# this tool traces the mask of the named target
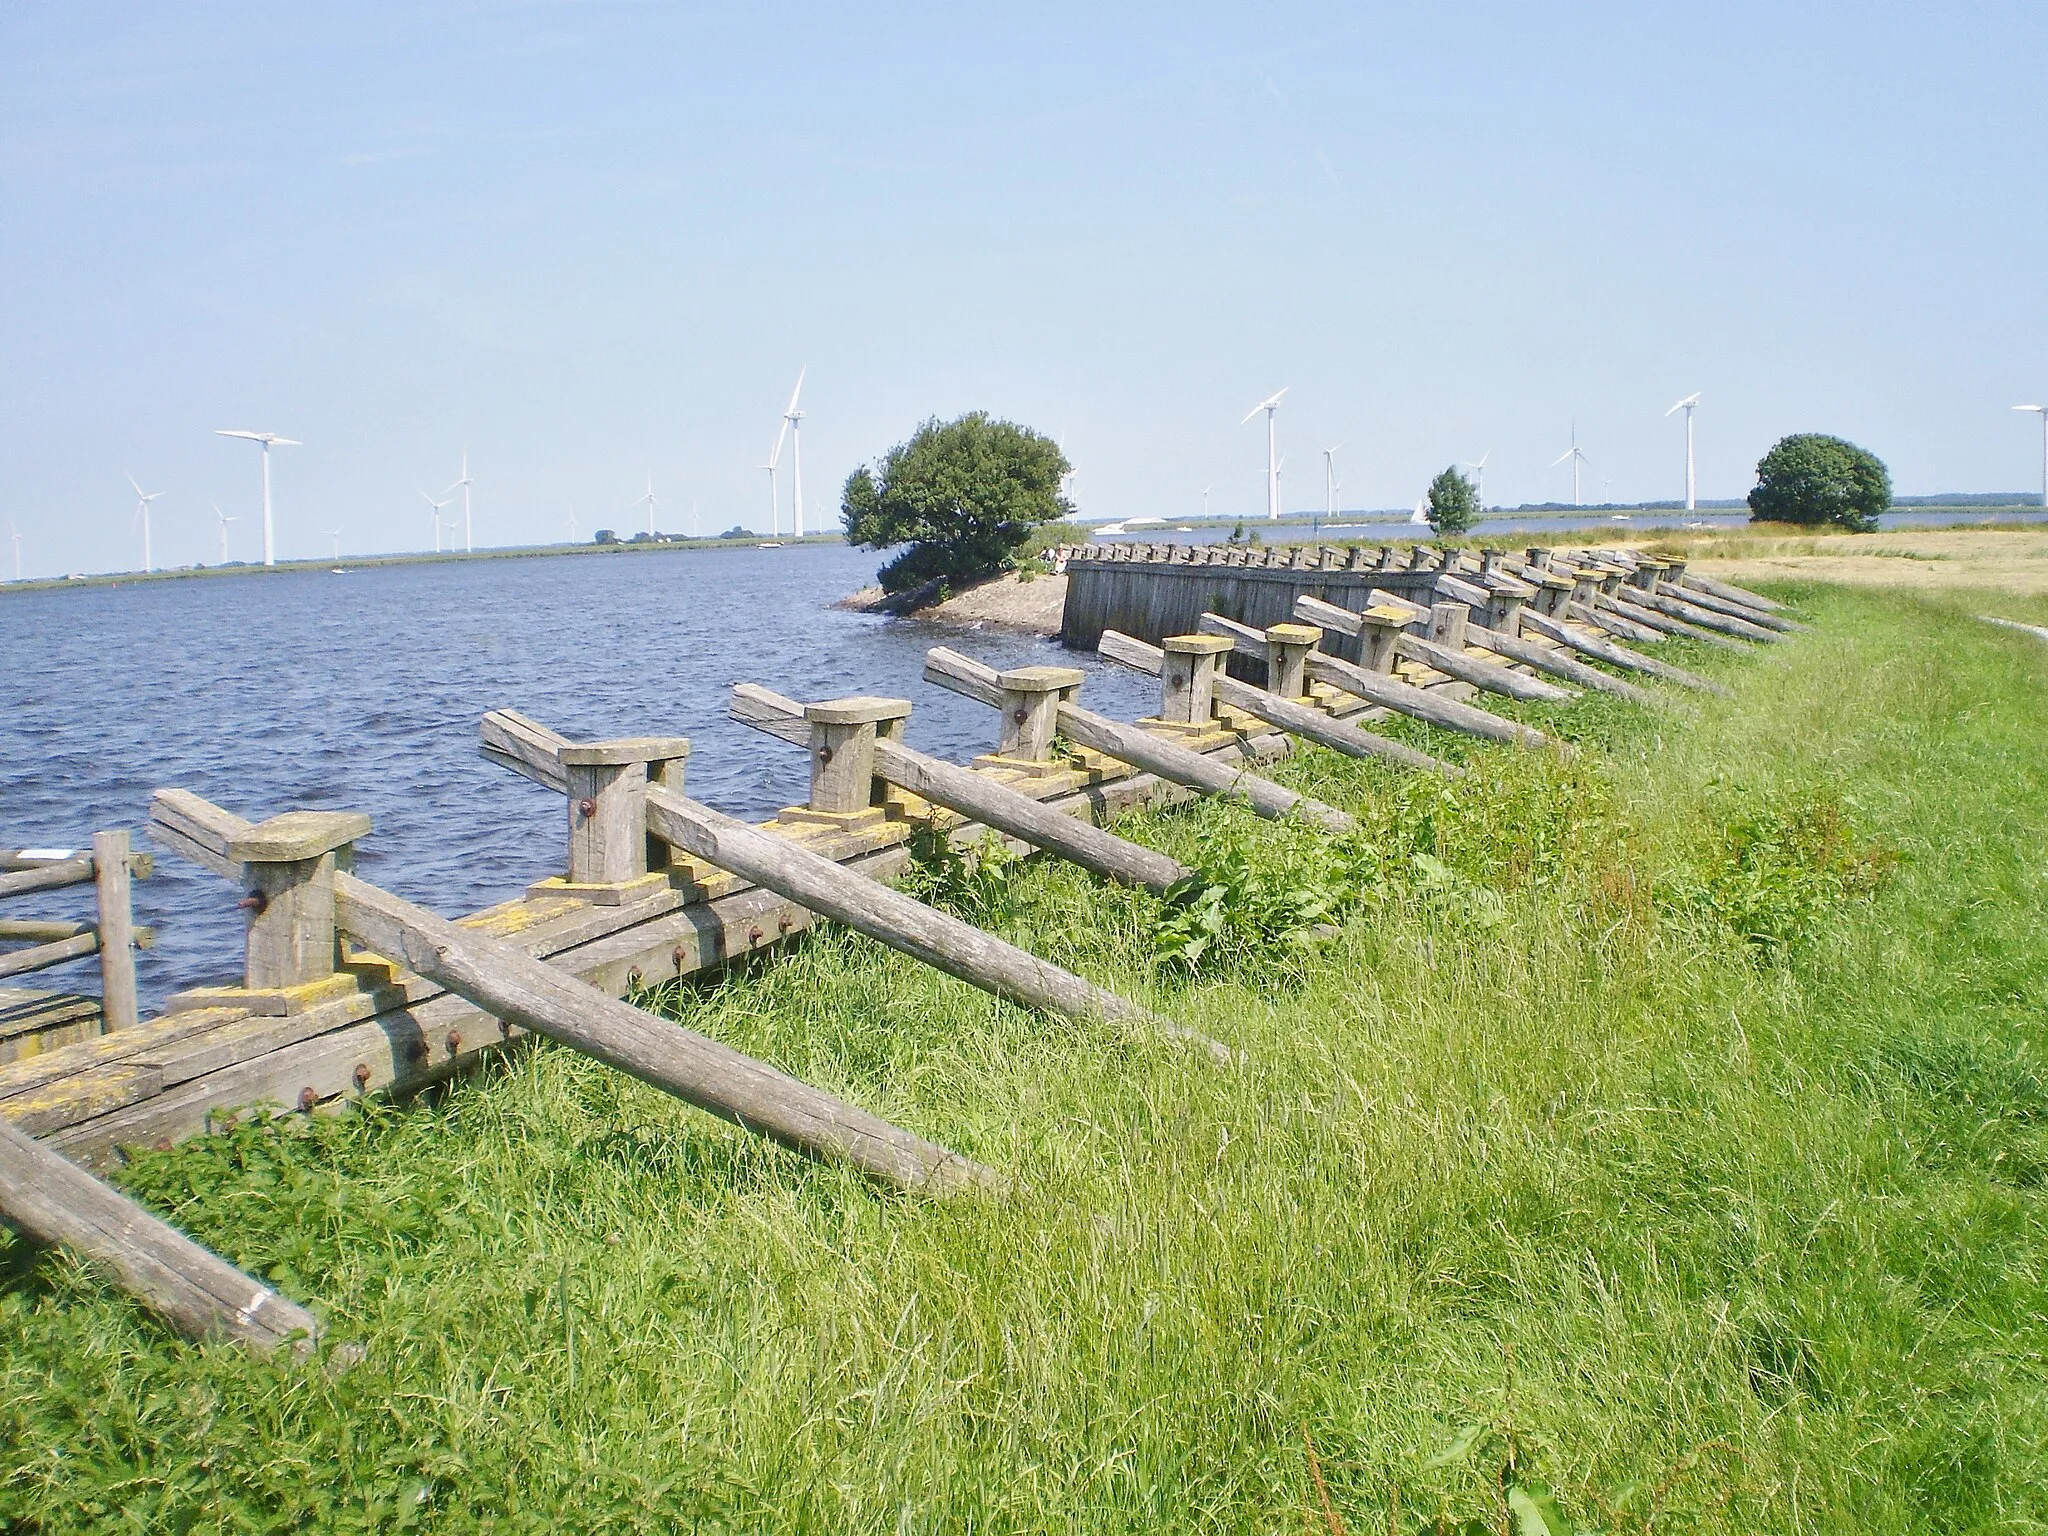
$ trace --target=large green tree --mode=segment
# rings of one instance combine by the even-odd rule
[[[1753,520],[1811,525],[1834,524],[1859,532],[1875,531],[1879,515],[1891,505],[1892,489],[1886,466],[1871,452],[1837,437],[1821,434],[1797,434],[1780,439],[1758,464],[1758,483],[1748,496]]]
[[[1461,535],[1474,526],[1481,512],[1473,483],[1455,466],[1450,466],[1434,479],[1429,486],[1427,519],[1438,537]]]
[[[858,468],[845,483],[841,514],[849,541],[869,549],[905,548],[878,573],[885,592],[904,592],[935,581],[958,585],[1003,571],[1038,525],[1062,518],[1074,510],[1060,490],[1070,467],[1056,441],[1017,424],[974,411],[950,422],[927,421],[875,465]]]

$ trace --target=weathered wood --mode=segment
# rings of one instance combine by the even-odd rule
[[[1644,655],[1614,641],[1582,632],[1549,615],[1530,609],[1523,613],[1524,625],[1564,646],[1638,674],[1658,677],[1691,689],[1732,697],[1732,693],[1722,685],[1655,657]]]
[[[1773,613],[1786,611],[1786,605],[1750,590],[1688,570],[1681,580],[1682,586],[1695,587],[1710,594],[1754,608]]]
[[[644,797],[646,785],[663,764],[683,765],[691,748],[685,738],[635,737],[587,743],[565,743],[556,754],[566,785],[568,848],[568,883],[573,886],[625,886],[649,873]]]
[[[1219,672],[1212,685],[1215,699],[1296,735],[1355,758],[1376,758],[1456,778],[1464,771],[1411,747],[1334,718],[1311,705],[1280,696]],[[1167,660],[1157,649],[1114,631],[1103,632],[1101,655],[1137,671],[1152,671]],[[1263,635],[1217,615],[1205,613],[1201,619],[1207,633],[1232,641],[1248,654],[1263,657],[1267,646]],[[1318,655],[1311,653],[1305,658],[1305,669],[1312,673]]]
[[[1472,626],[1467,637],[1484,648],[1589,688],[1640,703],[1654,703],[1654,695],[1577,661],[1551,648],[1481,626]],[[1297,599],[1297,611],[1307,621],[1354,635],[1365,627],[1363,617],[1305,595]]]
[[[1344,692],[1432,724],[1486,739],[1534,747],[1563,746],[1538,729],[1507,720],[1487,711],[1358,667],[1334,657],[1322,656],[1310,658],[1309,675]]]
[[[998,755],[1030,761],[1047,760],[1057,728],[1057,704],[1081,685],[1085,675],[1075,668],[1032,666],[1012,669],[999,674],[997,680],[1003,694]]]
[[[1800,621],[1754,608],[1693,587],[1686,583],[1667,580],[1660,584],[1659,590],[1694,606],[1745,620],[1764,627],[1786,633],[1812,632],[1813,627]]]
[[[1618,596],[1607,594],[1603,591],[1596,598],[1594,609],[1597,613],[1619,615],[1639,627],[1697,640],[1715,647],[1740,653],[1748,653],[1753,649],[1745,642]]]
[[[292,811],[270,818],[229,841],[228,858],[246,867],[251,888],[244,907],[248,914],[244,986],[253,991],[280,991],[304,986],[333,975],[338,956],[332,879],[350,844],[370,829],[370,819],[361,813]]]
[[[1160,721],[1203,728],[1213,715],[1214,683],[1223,670],[1222,657],[1233,647],[1227,638],[1206,634],[1190,634],[1166,637],[1157,649],[1161,652],[1161,666],[1155,673],[1161,680],[1161,703],[1158,714]]]
[[[1397,643],[1398,653],[1487,691],[1515,699],[1554,702],[1568,701],[1574,696],[1569,691],[1513,671],[1509,668],[1466,655],[1463,651],[1409,634],[1403,634]],[[1460,602],[1443,605],[1469,615],[1471,610]],[[1469,622],[1460,628],[1468,630],[1467,643],[1472,639]]]
[[[1717,632],[1763,643],[1780,643],[1784,637],[1781,633],[1743,618],[1731,616],[1673,597],[1661,591],[1641,591],[1638,598],[1639,603],[1669,616]]]
[[[845,1163],[893,1186],[944,1191],[1000,1183],[992,1171],[709,1038],[614,999],[512,946],[463,928],[347,874],[335,875],[338,919],[354,937],[499,1018],[567,1044],[705,1110],[812,1156]],[[687,805],[683,798],[656,788],[649,800],[664,796]]]
[[[250,824],[187,790],[160,787],[151,797],[148,830],[152,840],[225,878],[240,882],[243,874],[243,866],[226,852],[233,838]]]
[[[92,842],[95,876],[103,1015],[108,1031],[132,1028],[138,1021],[138,1007],[130,871],[130,836],[125,830],[95,832]]]
[[[94,931],[94,925],[73,921],[0,919],[0,941],[31,942],[50,942],[69,938]]]
[[[932,966],[1011,1001],[1076,1018],[1131,1024],[1200,1046],[1221,1059],[1232,1059],[1227,1048],[1191,1029],[1168,1020],[888,886],[849,871],[790,840],[745,824],[665,789],[649,791],[650,823],[670,842]]]
[[[123,1288],[181,1332],[195,1338],[226,1336],[264,1353],[286,1344],[303,1357],[315,1348],[321,1331],[319,1322],[304,1309],[246,1275],[54,1151],[0,1119],[0,1218],[35,1241],[61,1246],[110,1270]]]
[[[480,722],[480,746],[484,757],[558,793],[567,793],[567,777],[558,753],[567,738],[515,711],[499,709],[485,713]]]
[[[894,740],[876,741],[871,764],[877,776],[927,800],[1117,882],[1161,892],[1193,871],[1178,861],[1060,812],[979,772],[931,757]],[[732,717],[750,725],[772,714],[802,722],[805,707],[757,685],[742,684],[735,685]]]
[[[0,978],[32,972],[68,962],[94,953],[101,947],[97,932],[89,930],[76,936],[0,955]]]
[[[61,848],[23,848],[19,849],[0,849],[0,871],[17,871],[43,868],[51,864],[64,862],[79,857],[86,850]]]
[[[861,696],[821,702],[805,706],[810,728],[811,783],[808,810],[839,818],[863,816],[871,811],[874,750],[884,724],[902,721],[913,709],[908,700]]]
[[[0,897],[67,887],[88,882],[94,878],[94,864],[90,855],[82,855],[54,863],[39,865],[0,875]]]
[[[1667,633],[1633,621],[1606,607],[1595,608],[1590,601],[1582,602],[1575,597],[1564,606],[1564,617],[1597,628],[1603,632],[1643,644],[1656,644],[1667,638]]]

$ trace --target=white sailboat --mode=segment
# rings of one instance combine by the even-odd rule
[[[1410,520],[1411,525],[1420,526],[1427,526],[1429,522],[1428,514],[1429,506],[1428,498],[1426,494],[1418,500]]]

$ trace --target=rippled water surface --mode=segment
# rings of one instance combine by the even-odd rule
[[[873,692],[915,700],[911,744],[956,759],[993,746],[995,713],[920,682],[925,648],[943,642],[1001,667],[1053,661],[1088,668],[1087,701],[1125,719],[1147,711],[1151,686],[1045,641],[850,614],[829,604],[872,578],[874,554],[823,545],[769,550],[683,551],[393,567],[336,574],[302,572],[15,594],[0,599],[0,846],[82,846],[95,828],[141,828],[155,787],[186,787],[252,820],[294,808],[358,809],[373,816],[374,832],[358,849],[358,873],[450,916],[491,904],[564,867],[565,821],[559,798],[483,760],[476,749],[478,717],[493,707],[514,707],[578,739],[669,732],[691,737],[690,793],[722,810],[756,819],[804,798],[808,775],[803,753],[724,719],[728,684],[753,680],[803,700]],[[155,878],[136,886],[137,921],[156,926],[159,944],[139,964],[146,1007],[178,988],[239,976],[241,923],[229,882],[165,853]],[[4,915],[85,915],[88,892],[10,898]],[[96,967],[87,962],[12,983],[97,990]]]

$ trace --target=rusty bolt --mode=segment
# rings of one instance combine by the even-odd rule
[[[354,1069],[353,1080],[359,1092],[367,1091],[371,1076],[370,1068],[364,1063],[358,1063]]]
[[[578,803],[578,807],[581,814],[585,819],[593,818],[597,811],[597,801],[593,798],[583,798]]]
[[[822,763],[828,764],[832,761],[833,755],[832,749],[828,746],[820,746],[818,754],[819,758]]]
[[[758,926],[750,928],[748,937],[749,947],[759,944],[764,936],[763,930]]]
[[[1028,711],[1023,707],[1018,707],[1012,714],[1012,718],[1014,722],[1021,725],[1028,719]]]
[[[313,1087],[307,1086],[302,1089],[298,1097],[298,1106],[301,1111],[309,1113],[317,1102],[319,1097]]]
[[[447,1036],[447,1049],[451,1058],[458,1054],[461,1046],[461,1036],[459,1031],[450,1030]]]
[[[498,1022],[502,1038],[509,1038],[512,1028],[511,1024],[506,1020],[500,1019]]]
[[[680,974],[685,963],[685,952],[682,946],[678,945],[672,951],[672,960],[676,971]]]
[[[786,935],[792,926],[792,918],[786,913],[778,919],[778,933]]]
[[[249,910],[260,916],[267,908],[268,898],[264,892],[257,890],[249,893],[237,903],[238,908]]]

